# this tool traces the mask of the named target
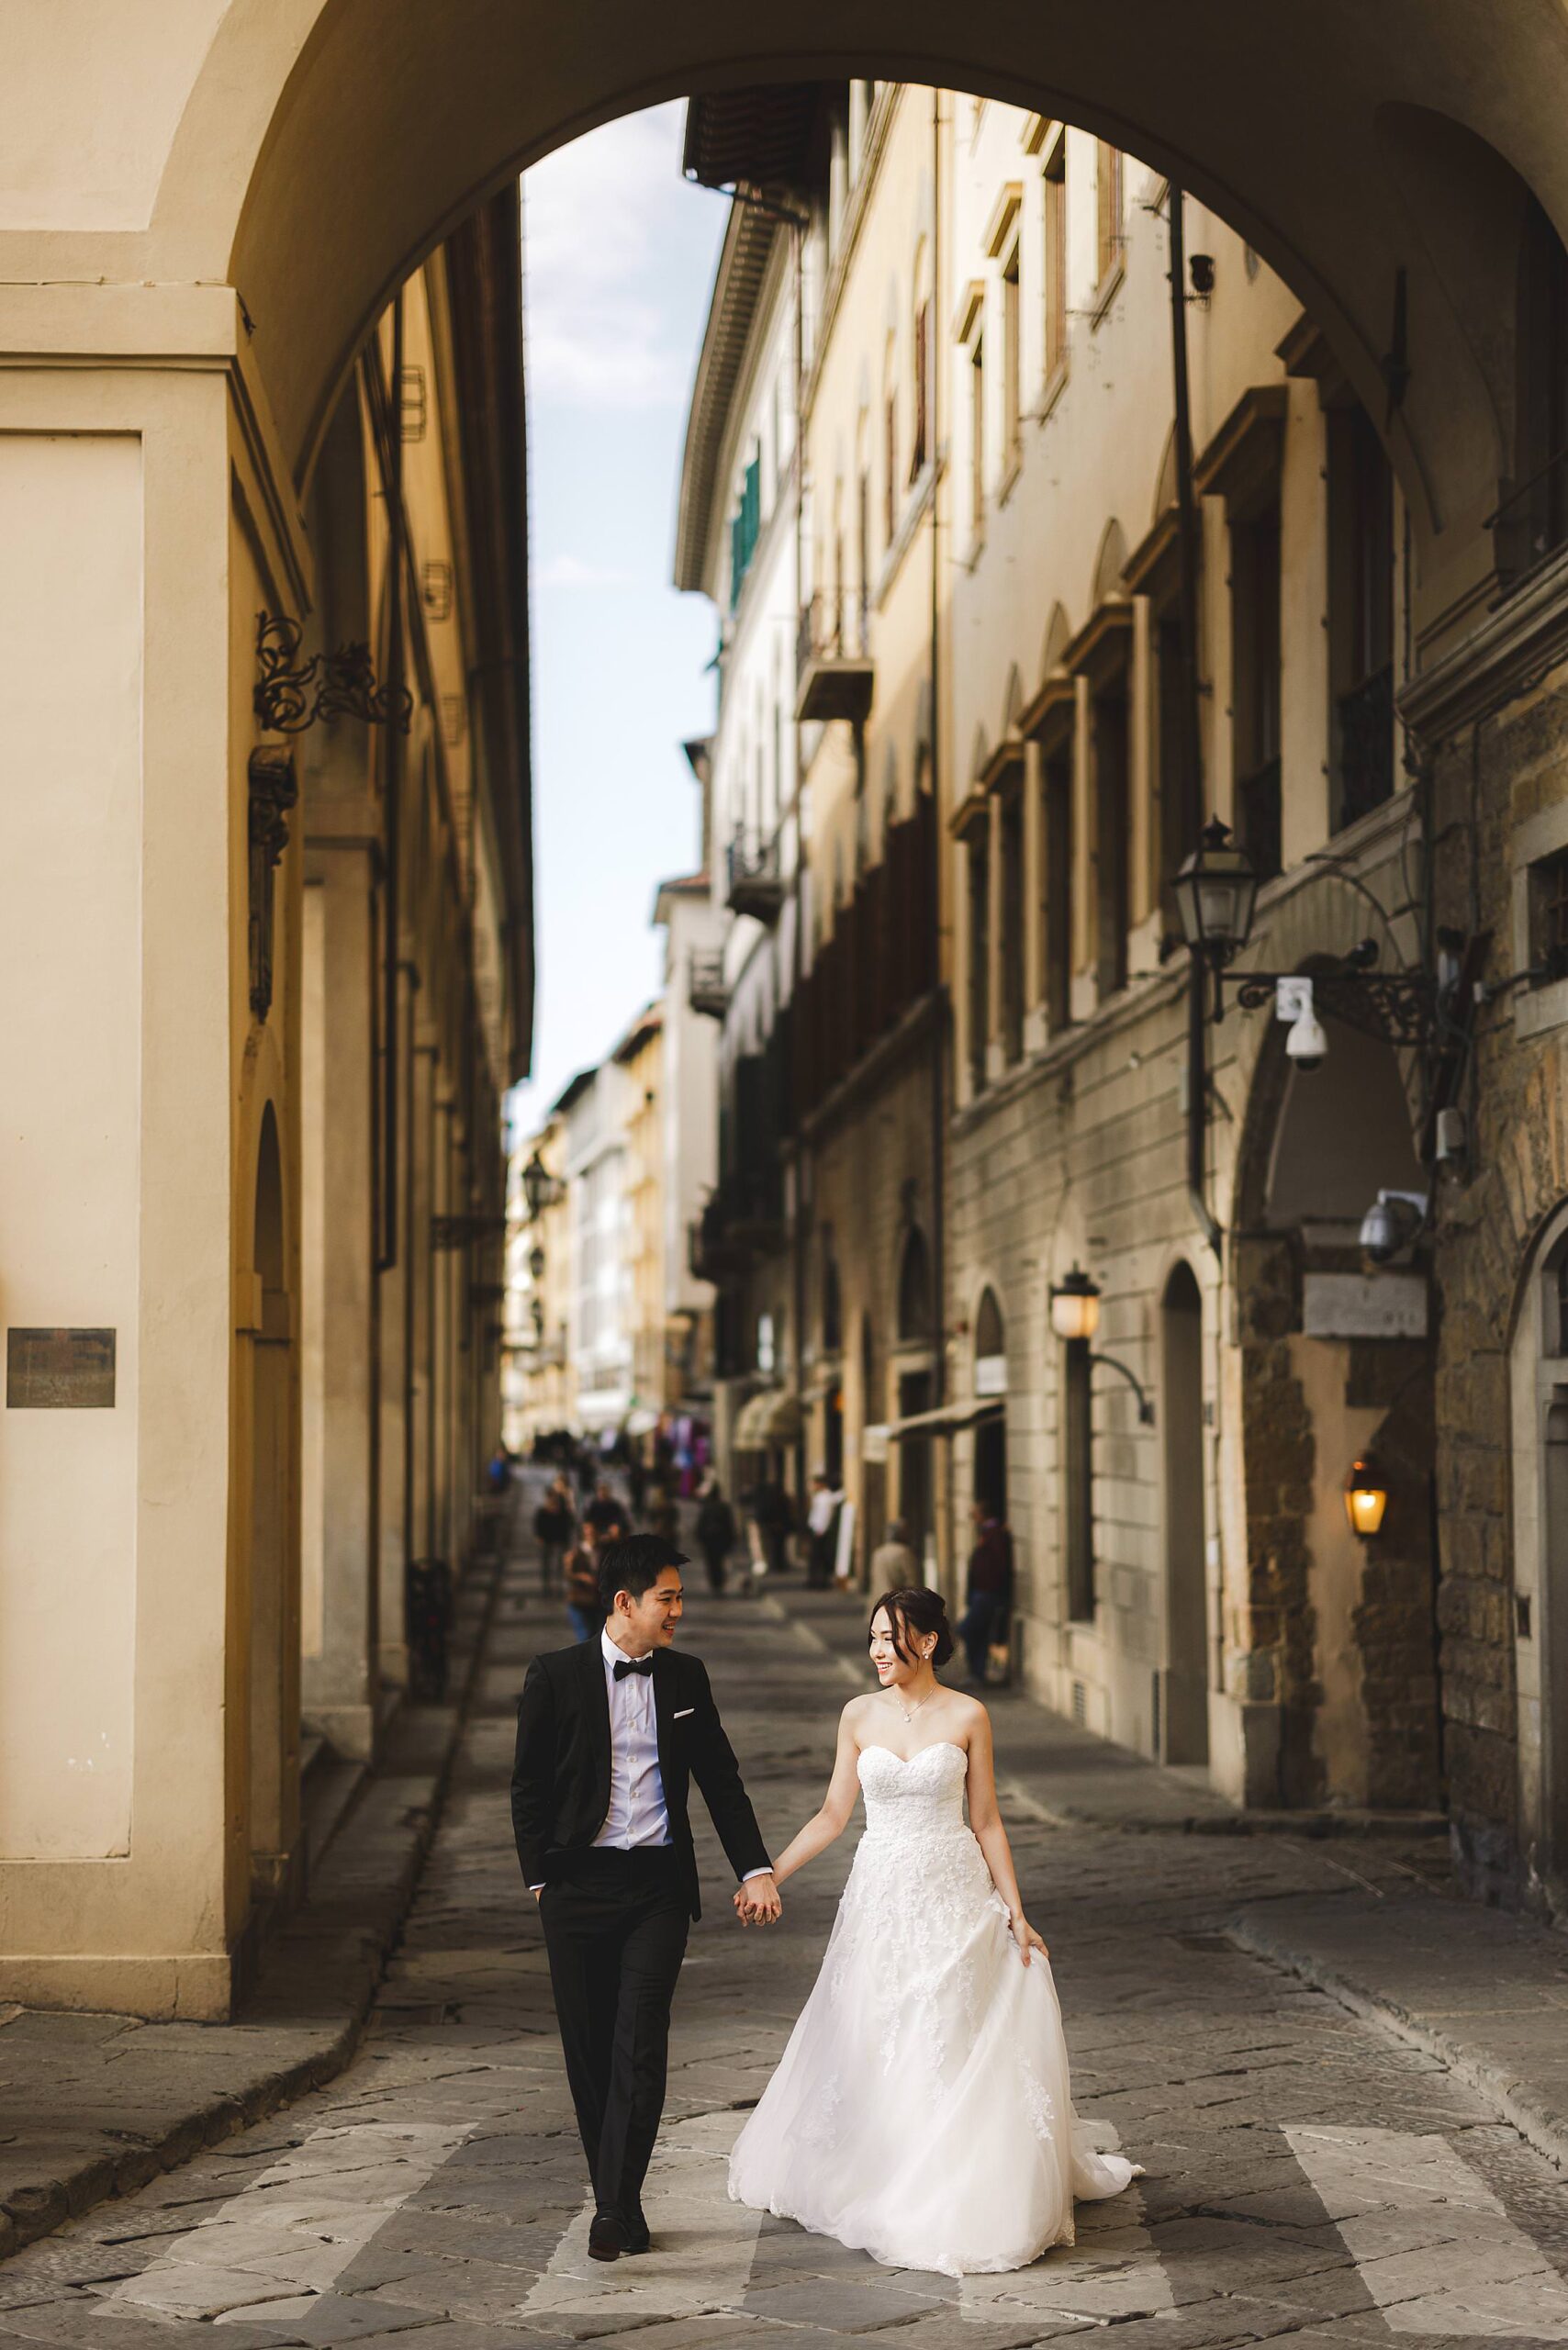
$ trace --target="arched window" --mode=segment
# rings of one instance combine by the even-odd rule
[[[1007,1372],[1004,1321],[994,1291],[988,1286],[982,1294],[975,1320],[974,1340],[976,1393],[981,1394],[997,1395],[1006,1393]]]
[[[906,1236],[900,1265],[897,1295],[897,1334],[900,1343],[916,1343],[930,1338],[933,1328],[930,1252],[923,1231],[913,1225]]]

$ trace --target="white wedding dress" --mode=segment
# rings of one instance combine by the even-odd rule
[[[730,2197],[835,2238],[889,2266],[955,2275],[1013,2270],[1074,2239],[1073,2200],[1117,2194],[1138,2171],[1127,2159],[1094,2151],[1070,2104],[1068,2058],[1049,1964],[1036,1952],[1026,1968],[962,1807],[968,1760],[961,1747],[942,1740],[905,1761],[882,1747],[863,1749],[857,1762],[867,1820],[818,1978],[772,2079],[733,2148]]]

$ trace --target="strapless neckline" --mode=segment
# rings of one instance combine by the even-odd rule
[[[945,1748],[963,1755],[968,1751],[955,1740],[941,1740],[933,1741],[912,1756],[900,1756],[896,1751],[877,1743],[863,1746],[857,1750],[858,1756],[872,1753],[883,1753],[905,1767],[910,1767],[926,1754]]]

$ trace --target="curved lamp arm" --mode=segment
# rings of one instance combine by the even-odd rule
[[[1113,1370],[1127,1382],[1137,1395],[1140,1425],[1151,1427],[1155,1423],[1155,1409],[1153,1402],[1129,1367],[1118,1360],[1103,1353],[1091,1353],[1089,1360],[1092,1365],[1103,1365]]]

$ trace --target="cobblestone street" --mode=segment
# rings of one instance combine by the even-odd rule
[[[587,2261],[583,2167],[561,2072],[539,1929],[518,1879],[507,1807],[514,1699],[529,1653],[558,1639],[558,1617],[521,1561],[506,1583],[447,1808],[362,2053],[332,2086],[26,2250],[0,2270],[0,2339],[165,2350],[216,2321],[229,2346],[415,2340],[433,2350],[593,2341],[635,2329],[643,2350],[780,2339],[808,2344],[897,2327],[907,2350],[1001,2350],[1114,2326],[1119,2341],[1178,2350],[1260,2340],[1568,2343],[1568,2194],[1559,2175],[1450,2071],[1239,1948],[1226,1930],[1238,1909],[1340,1886],[1360,1892],[1406,1867],[1393,1844],[1052,1826],[1041,1785],[1009,1821],[1030,1912],[1050,1942],[1072,2047],[1078,2106],[1148,2169],[1121,2201],[1081,2210],[1080,2244],[1018,2275],[965,2280],[894,2271],[726,2201],[723,2158],[811,1985],[855,1835],[786,1888],[784,1925],[770,1936],[736,1929],[714,1840],[705,1836],[706,1905],[677,2002],[670,2098],[647,2199],[655,2255],[603,2268]],[[694,1597],[681,1639],[706,1658],[766,1830],[778,1849],[820,1797],[846,1681],[844,1656],[779,1602]]]

